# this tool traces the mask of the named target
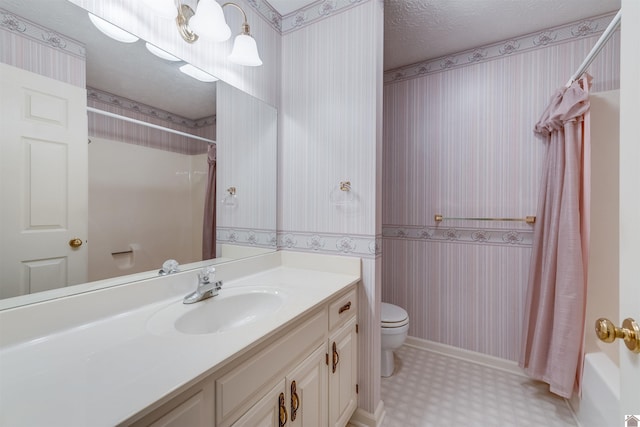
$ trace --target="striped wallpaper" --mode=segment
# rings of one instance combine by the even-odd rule
[[[382,299],[406,308],[411,318],[409,335],[511,360],[518,359],[522,310],[525,294],[533,227],[523,223],[498,223],[471,221],[447,221],[437,225],[432,218],[437,213],[453,217],[522,217],[535,214],[544,149],[542,142],[534,137],[532,129],[554,91],[564,85],[594,44],[600,34],[589,34],[558,43],[477,63],[399,79],[387,78],[384,88],[383,244]],[[595,91],[614,89],[619,86],[619,36],[618,32],[591,66]],[[394,76],[398,71],[390,71],[386,77]]]
[[[218,124],[217,147],[217,157],[222,160],[217,163],[217,243],[229,243],[276,249],[276,211],[277,199],[276,195],[277,135],[277,112],[275,108],[223,82],[218,82],[217,90]],[[235,204],[228,204],[220,201],[231,195],[226,190],[233,186],[236,190]]]
[[[380,232],[378,224],[380,201],[377,197],[378,162],[381,145],[381,110],[383,3],[377,0],[361,2],[357,7],[346,8],[282,36],[282,98],[279,111],[280,144],[279,148],[278,231],[280,245],[297,249],[363,257],[363,280],[360,288],[359,321],[360,327],[359,408],[373,414],[380,400],[379,347],[380,256],[376,239]],[[341,181],[351,181],[351,198],[335,197]]]

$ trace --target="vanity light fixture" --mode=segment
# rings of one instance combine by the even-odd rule
[[[185,74],[193,78],[203,82],[213,82],[219,80],[211,75],[188,63],[182,66],[178,69]]]
[[[216,0],[199,0],[195,12],[187,5],[179,4],[178,9],[178,15],[176,19],[179,33],[186,42],[193,43],[198,40],[199,36],[217,42],[225,41],[231,36],[231,31],[226,22],[223,12],[223,7],[232,6],[236,8],[242,13],[243,21],[240,34],[236,36],[232,51],[228,58],[230,62],[247,66],[261,66],[262,62],[259,56],[255,39],[251,36],[246,14],[242,8],[235,3],[231,2],[224,3],[221,7]]]
[[[92,23],[103,33],[109,37],[118,41],[126,43],[133,43],[139,40],[139,38],[130,33],[91,13],[87,13]]]
[[[162,59],[174,62],[181,61],[181,59],[176,57],[161,49],[147,42],[146,43],[145,45],[148,51]]]

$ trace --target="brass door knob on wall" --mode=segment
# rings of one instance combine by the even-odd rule
[[[599,339],[605,342],[610,343],[614,342],[617,338],[622,338],[624,341],[627,348],[634,353],[640,353],[640,327],[634,319],[628,318],[623,321],[622,328],[616,327],[609,319],[603,318],[599,318],[595,324],[595,332]]]
[[[78,238],[74,238],[69,241],[69,246],[70,246],[75,249],[76,248],[80,247],[83,243],[84,242],[80,239]]]

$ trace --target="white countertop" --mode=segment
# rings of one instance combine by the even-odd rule
[[[68,311],[70,302],[60,300],[19,308],[28,312],[13,313],[5,311],[0,312],[0,322],[18,322],[22,319],[30,319],[25,340],[5,341],[0,349],[0,426],[60,426],[111,426],[121,423],[178,388],[211,373],[306,312],[322,303],[360,279],[360,259],[284,252],[265,256],[267,269],[247,275],[237,274],[245,269],[242,261],[217,266],[219,275],[227,277],[220,295],[248,286],[275,286],[286,296],[286,302],[277,311],[256,322],[249,323],[231,331],[212,334],[189,335],[170,330],[162,331],[149,327],[148,321],[154,314],[173,303],[173,310],[189,310],[205,301],[190,305],[180,303],[191,283],[195,289],[195,272],[182,273],[174,278],[155,279],[104,291],[100,298],[90,294],[78,296],[74,302],[85,309],[88,317],[47,332],[41,336],[34,332],[34,325],[60,322],[58,316],[74,317],[48,305],[57,304]],[[133,300],[150,293],[162,296],[133,309],[120,309],[114,299],[126,298],[129,291]],[[91,320],[92,303],[96,311],[105,312],[104,305],[114,304],[114,312]]]

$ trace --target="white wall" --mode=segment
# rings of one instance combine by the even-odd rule
[[[93,137],[89,149],[89,230],[88,241],[90,281],[161,268],[157,260],[175,259],[182,264],[200,260],[202,243],[202,214],[204,207],[204,193],[202,182],[206,181],[206,166],[194,161],[191,156]],[[133,250],[131,254],[112,255],[112,253]],[[200,216],[200,222],[193,222],[192,218]],[[202,161],[203,154],[197,158]]]
[[[619,127],[620,123],[619,100],[620,94],[618,90],[593,94],[590,96],[591,136],[591,225],[587,297],[585,316],[585,352],[604,351],[615,364],[619,365],[619,347],[601,342],[592,331],[597,318],[605,317],[613,321],[619,317],[618,287],[619,277],[619,176]]]

